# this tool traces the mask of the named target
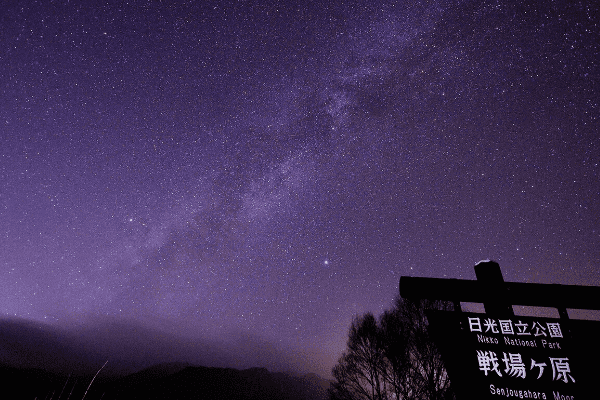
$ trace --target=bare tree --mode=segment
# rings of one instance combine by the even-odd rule
[[[410,399],[414,391],[411,376],[412,360],[408,349],[410,341],[410,328],[401,316],[397,309],[393,309],[384,312],[380,319],[382,345],[386,362],[386,377],[392,390],[392,398],[399,399]]]
[[[368,313],[360,317],[356,317],[352,323],[347,344],[349,350],[344,353],[332,371],[335,381],[332,388],[331,394],[334,399],[359,400],[381,400],[388,399],[385,395],[387,388],[384,373],[384,365],[385,361],[381,342],[380,329],[373,314]]]
[[[439,400],[451,397],[450,386],[450,381],[440,354],[427,329],[428,325],[426,314],[426,310],[431,309],[448,311],[452,309],[451,304],[446,302],[425,300],[411,301],[397,298],[392,312],[397,314],[398,323],[404,328],[395,337],[402,335],[402,341],[405,347],[408,368],[405,368],[405,381],[407,378],[412,392],[405,398],[416,399]],[[393,338],[393,332],[388,335]]]
[[[425,310],[430,309],[450,310],[450,304],[425,300],[417,301],[409,301],[399,298],[395,302],[393,309],[384,312],[377,322],[371,312],[354,319],[350,329],[347,349],[332,370],[334,381],[330,394],[331,400],[386,400],[390,399],[405,400],[438,400],[454,398],[450,389],[450,382],[439,353],[427,331],[427,321]]]

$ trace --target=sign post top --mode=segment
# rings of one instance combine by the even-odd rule
[[[450,279],[415,277],[401,276],[400,281],[400,295],[407,299],[424,299],[450,301],[455,303],[455,308],[459,308],[460,302],[466,302],[483,303],[487,312],[496,311],[502,315],[513,316],[512,305],[554,307],[558,309],[561,319],[568,319],[567,308],[589,310],[600,310],[600,287],[571,285],[507,282],[503,280],[501,271],[497,262],[485,260],[476,264],[475,269],[477,280]]]
[[[493,261],[488,261],[484,262],[480,262],[475,265],[475,270],[477,281],[484,285],[486,285],[488,289],[489,300],[483,303],[486,313],[493,314],[500,316],[513,316],[514,314],[511,304],[507,304],[505,300],[507,297],[507,291],[499,264]]]

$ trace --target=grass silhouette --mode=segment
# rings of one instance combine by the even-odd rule
[[[96,373],[92,379],[87,387],[85,392],[81,400],[84,400],[88,393],[88,392],[92,385],[94,381],[103,368],[108,364],[108,359],[100,368]],[[70,378],[72,377],[70,373],[61,391],[58,398],[55,400],[61,400],[63,394]],[[72,395],[74,390],[77,385],[77,379],[75,379],[75,383],[72,387],[66,400],[70,400],[71,395]],[[54,400],[55,390],[50,395],[50,397],[46,396],[46,400]],[[39,400],[36,396],[34,400]]]

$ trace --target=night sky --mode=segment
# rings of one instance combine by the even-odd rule
[[[600,285],[600,10],[594,2],[548,1],[485,1],[391,2],[375,1],[93,1],[5,1],[0,12],[0,314],[68,330],[95,329],[103,324],[142,326],[182,340],[212,341],[244,354],[242,364],[290,365],[326,376],[343,351],[352,316],[369,311],[378,314],[392,305],[401,275],[475,279],[473,265],[483,258],[499,262],[506,281]],[[271,360],[281,353],[287,360]],[[272,349],[267,357],[259,349]]]

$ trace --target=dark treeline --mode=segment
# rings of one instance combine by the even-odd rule
[[[65,400],[168,399],[184,400],[188,399],[267,400],[325,400],[330,382],[312,374],[298,376],[282,373],[274,373],[262,368],[244,369],[197,367],[177,363],[158,365],[121,378],[103,378],[99,375],[90,387],[93,376],[62,376],[38,369],[20,369],[12,367],[0,367],[0,383],[10,395],[10,399]]]
[[[371,312],[355,318],[350,328],[347,348],[332,371],[334,379],[329,395],[331,400],[448,400],[454,398],[449,379],[440,354],[427,332],[427,319],[424,310],[431,309],[451,310],[451,305],[443,302],[426,300],[410,301],[398,298],[392,309],[385,312],[377,319]]]

